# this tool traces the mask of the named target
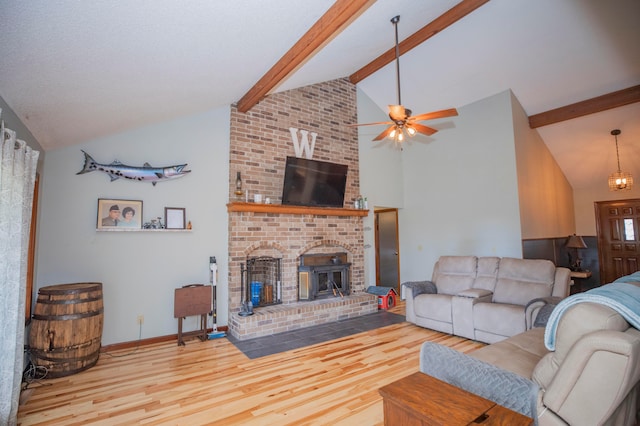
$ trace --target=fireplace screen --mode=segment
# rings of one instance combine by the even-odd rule
[[[244,305],[250,300],[253,307],[272,305],[282,303],[281,274],[281,259],[270,257],[255,257],[247,259],[246,270],[242,264],[241,270],[243,290],[242,299]]]

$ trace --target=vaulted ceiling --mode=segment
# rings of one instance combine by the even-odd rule
[[[0,15],[6,23],[0,33],[0,96],[8,103],[46,150],[82,143],[94,138],[235,103],[249,107],[265,93],[284,90],[351,75],[363,91],[384,110],[396,100],[395,64],[382,61],[386,64],[358,82],[358,72],[393,47],[394,35],[390,18],[400,14],[399,37],[403,41],[427,26],[434,33],[401,57],[402,102],[416,113],[462,106],[511,88],[529,116],[625,89],[629,104],[536,128],[575,189],[601,184],[616,167],[612,128],[622,129],[619,139],[622,166],[640,179],[640,48],[640,0],[464,0],[356,0],[348,2],[331,0],[261,0],[207,1],[144,0],[136,1],[4,0],[0,5]],[[469,7],[471,12],[454,22],[445,22],[448,10]],[[372,138],[384,128],[371,128]],[[273,79],[273,87],[264,86]]]

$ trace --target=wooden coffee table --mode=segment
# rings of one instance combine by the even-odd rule
[[[498,425],[510,426],[529,425],[533,424],[533,419],[501,406],[491,401],[444,382],[421,372],[418,372],[383,387],[379,391],[383,398],[384,414],[384,424],[388,426],[392,425],[413,426],[442,425],[452,426],[463,425],[493,426]]]

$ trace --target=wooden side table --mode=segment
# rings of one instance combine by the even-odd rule
[[[212,305],[212,285],[191,284],[175,290],[174,301],[174,318],[178,318],[178,345],[185,345],[184,337],[197,337],[202,341],[207,341],[207,326],[206,328],[207,314],[211,311]],[[183,319],[188,316],[200,316],[200,329],[188,332],[183,332]]]
[[[516,426],[533,424],[533,419],[501,406],[491,401],[437,379],[422,372],[418,372],[383,387],[379,391],[383,398],[384,414],[384,425],[389,426],[393,425],[416,426],[446,425],[451,426],[467,425],[486,426]]]
[[[571,294],[577,293],[582,291],[582,281],[591,277],[592,275],[591,271],[570,271],[571,283]]]

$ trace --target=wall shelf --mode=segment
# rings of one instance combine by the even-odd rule
[[[364,217],[368,216],[369,211],[364,209],[334,208],[326,207],[314,207],[274,204],[267,204],[240,202],[232,202],[227,204],[227,208],[228,212],[245,212],[264,213],[281,214],[304,215],[342,216]]]
[[[160,233],[191,232],[191,229],[150,229],[128,228],[114,229],[110,228],[108,229],[102,228],[104,229],[96,229],[96,232],[142,232],[153,233],[155,232]]]

